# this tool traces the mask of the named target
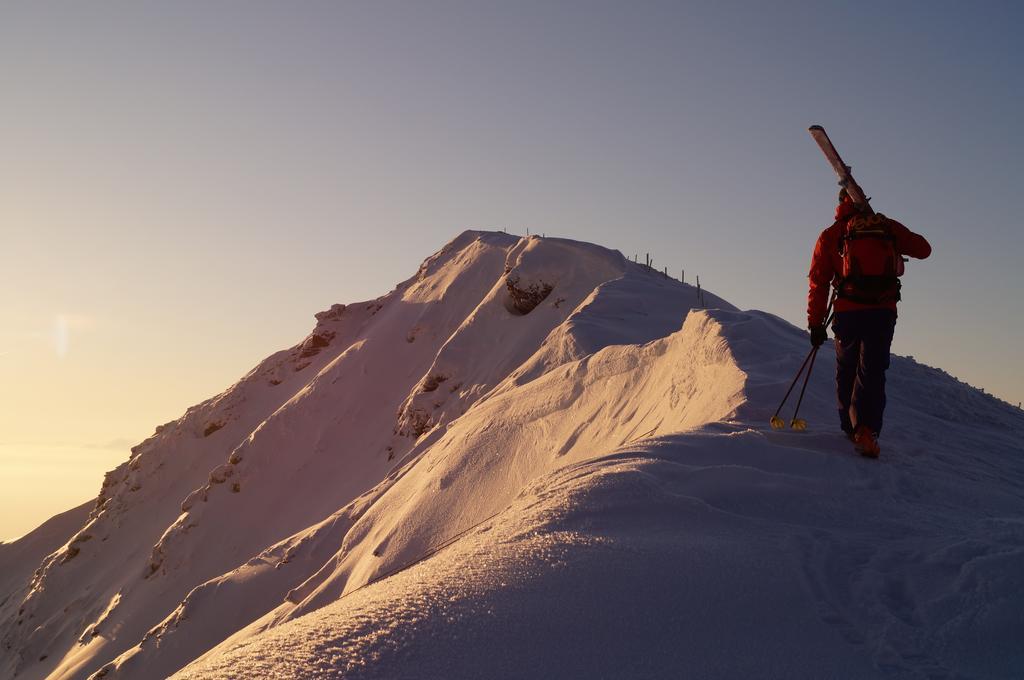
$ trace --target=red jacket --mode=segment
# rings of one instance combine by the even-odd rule
[[[809,276],[808,311],[808,327],[814,327],[824,323],[831,285],[842,270],[842,259],[839,254],[839,240],[845,231],[848,220],[856,213],[856,206],[848,201],[839,204],[836,209],[836,223],[823,231],[817,241],[812,258]],[[897,253],[919,259],[927,258],[931,253],[931,246],[925,238],[911,231],[898,222],[892,219],[892,229]],[[837,312],[877,308],[888,308],[895,311],[897,306],[895,301],[878,304],[863,304],[836,297],[834,308]]]

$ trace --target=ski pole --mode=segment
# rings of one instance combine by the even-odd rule
[[[818,347],[812,347],[811,351],[807,355],[802,363],[786,393],[770,420],[770,424],[773,429],[783,429],[786,423],[778,416],[809,361],[813,367],[813,361],[812,357],[816,354]],[[826,319],[823,324],[826,328],[834,316],[833,306],[836,296],[836,292],[833,292],[826,309]],[[802,390],[800,399],[802,400],[803,392],[806,388],[806,379]],[[804,423],[804,429],[806,429],[806,423]],[[808,378],[811,371],[808,371]]]
[[[790,426],[793,430],[804,431],[807,429],[807,422],[797,417],[809,380],[813,368],[814,362],[820,346],[812,348],[810,365],[805,376],[804,382],[798,400]]]
[[[790,425],[791,429],[798,431],[805,431],[807,428],[807,421],[797,417],[809,380],[820,345],[811,349],[812,353],[810,357],[810,364],[806,373],[803,384]],[[827,318],[824,325],[827,327],[835,313],[831,312]]]
[[[786,423],[778,416],[796,384],[812,356],[816,353],[817,348],[812,347],[806,358],[805,358],[778,407],[770,420],[770,424],[773,429],[783,429]]]

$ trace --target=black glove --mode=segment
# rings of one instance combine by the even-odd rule
[[[811,345],[816,348],[821,346],[827,339],[827,332],[823,323],[822,325],[812,326],[809,328]]]

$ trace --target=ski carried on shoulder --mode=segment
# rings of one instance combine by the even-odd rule
[[[840,186],[844,187],[852,200],[861,210],[869,214],[873,213],[868,199],[861,188],[853,177],[851,172],[852,168],[844,163],[822,126],[818,125],[813,125],[808,128],[811,135],[820,148],[838,176]]]

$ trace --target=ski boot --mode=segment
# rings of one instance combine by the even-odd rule
[[[870,458],[878,458],[880,454],[880,449],[876,437],[867,426],[861,425],[854,431],[853,440],[855,450],[863,456]]]

